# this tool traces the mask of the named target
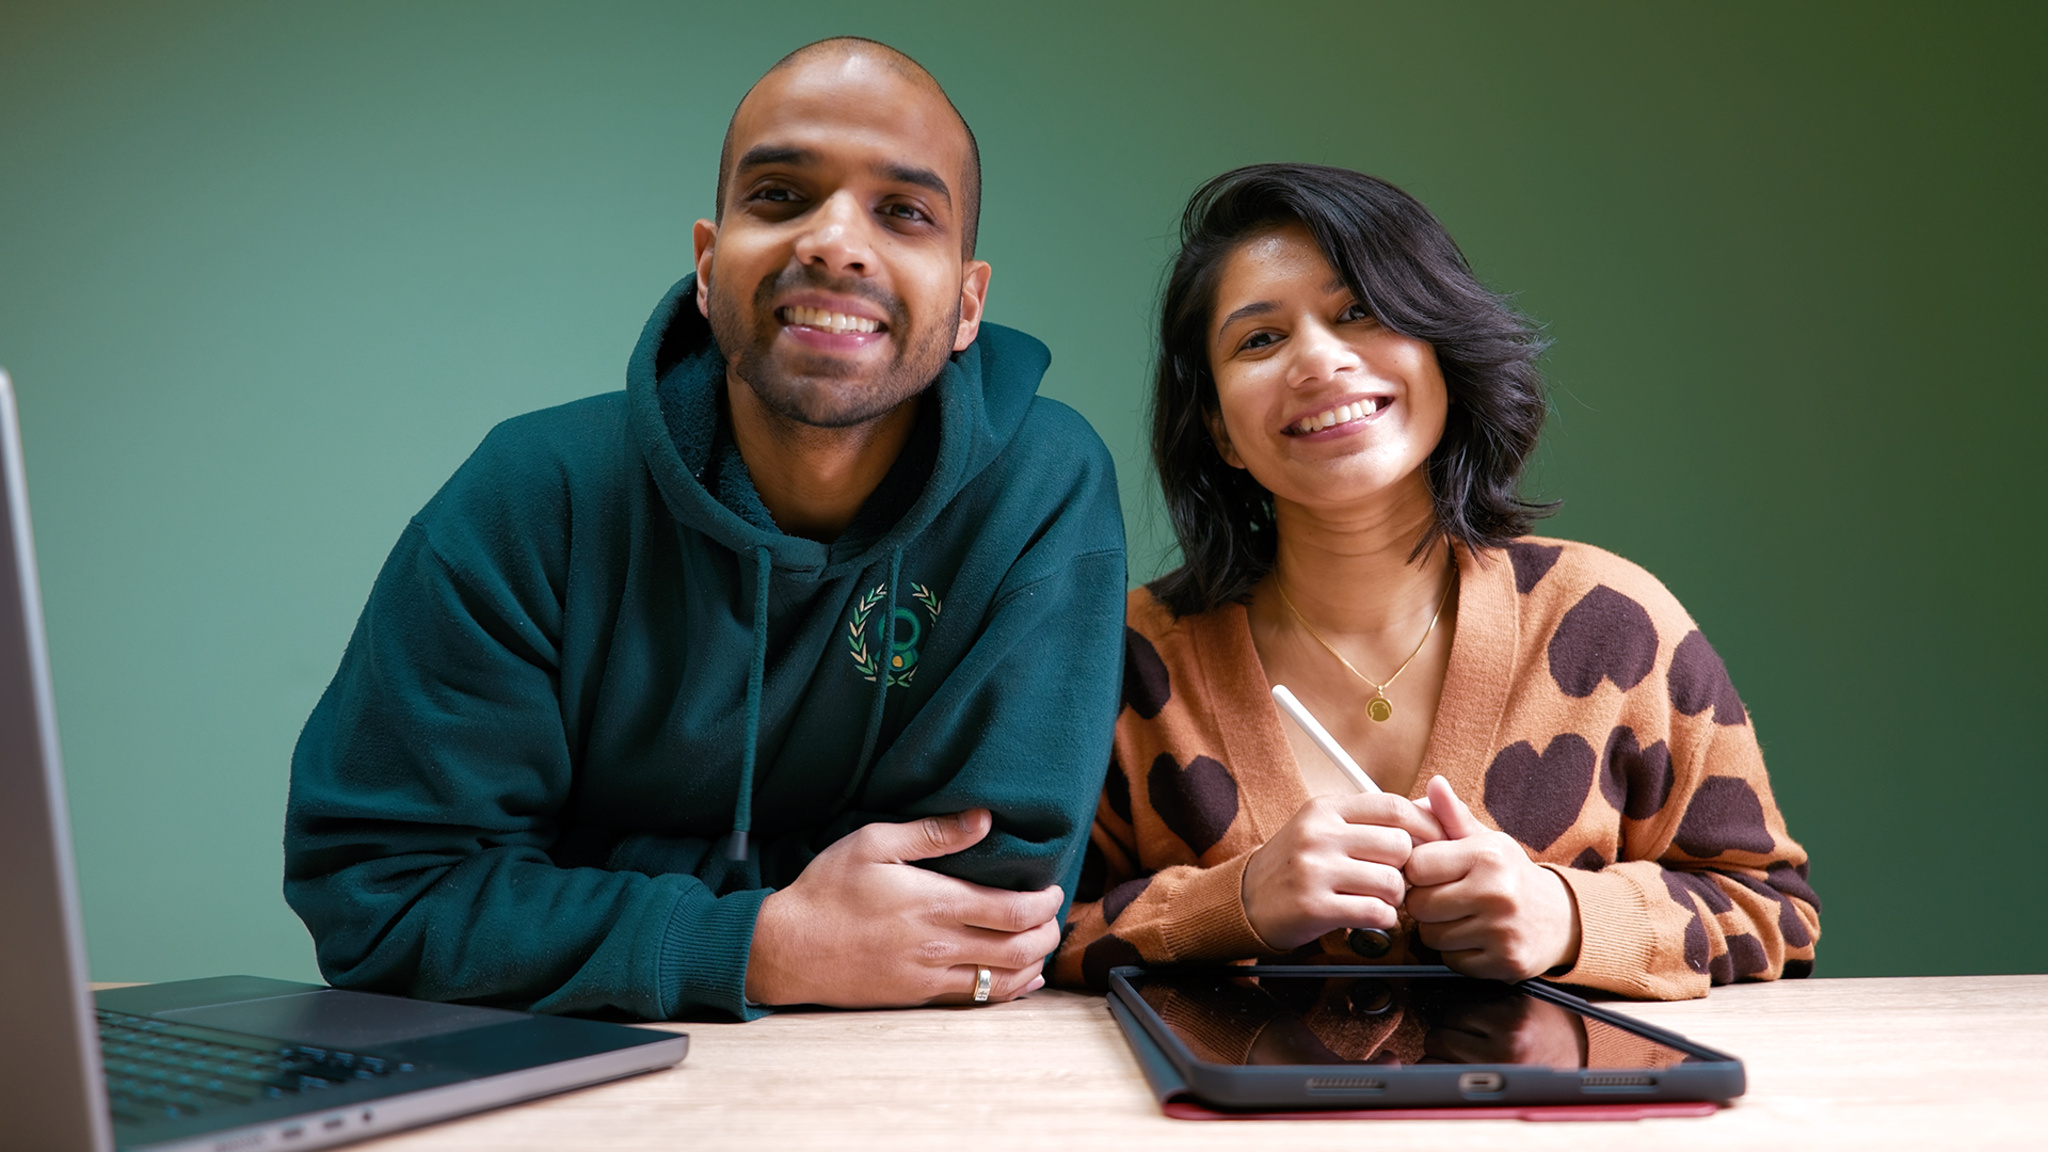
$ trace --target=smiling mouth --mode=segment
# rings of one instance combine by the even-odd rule
[[[777,319],[786,326],[805,327],[833,334],[873,333],[887,330],[887,325],[872,319],[803,306],[786,306],[776,310]]]
[[[1391,401],[1391,397],[1368,397],[1360,400],[1336,406],[1321,412],[1303,418],[1285,429],[1286,434],[1296,436],[1307,435],[1351,422],[1362,420],[1384,410]]]

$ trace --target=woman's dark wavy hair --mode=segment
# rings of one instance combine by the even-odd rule
[[[1208,356],[1209,333],[1221,271],[1230,253],[1251,237],[1283,225],[1301,224],[1364,307],[1386,328],[1432,344],[1451,399],[1444,434],[1425,464],[1437,531],[1416,542],[1416,554],[1444,536],[1474,548],[1503,546],[1556,506],[1521,499],[1520,474],[1538,439],[1548,405],[1536,362],[1546,345],[1533,324],[1479,282],[1441,223],[1417,200],[1385,181],[1346,169],[1306,164],[1264,164],[1239,168],[1212,179],[1194,194],[1182,215],[1180,248],[1163,296],[1152,412],[1152,452],[1184,564],[1148,587],[1177,616],[1198,614],[1246,597],[1274,563],[1276,536],[1272,496],[1250,473],[1223,462],[1206,423],[1220,403]]]

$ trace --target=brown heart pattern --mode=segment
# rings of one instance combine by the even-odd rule
[[[1196,755],[1184,769],[1168,754],[1160,753],[1147,776],[1148,801],[1168,830],[1188,846],[1197,860],[1223,838],[1240,807],[1237,782],[1223,764],[1209,757]]]
[[[1746,711],[1737,695],[1721,658],[1698,630],[1693,630],[1681,640],[1674,653],[1668,676],[1669,695],[1674,707],[1686,716],[1696,716],[1709,708],[1713,708],[1715,723],[1728,726],[1746,723]]]
[[[1591,745],[1575,733],[1564,733],[1554,737],[1540,755],[1528,741],[1519,741],[1498,752],[1485,776],[1484,806],[1500,829],[1536,851],[1544,851],[1575,823],[1589,796],[1597,758]]]
[[[1641,682],[1655,666],[1659,638],[1648,612],[1635,600],[1602,584],[1592,589],[1562,618],[1547,647],[1550,672],[1560,690],[1573,699],[1589,697],[1604,679],[1625,692]]]

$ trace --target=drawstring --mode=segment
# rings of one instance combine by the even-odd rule
[[[849,780],[835,807],[842,811],[865,781],[880,732],[891,673],[890,655],[894,641],[898,583],[901,571],[902,547],[892,551],[884,608],[883,626],[875,635],[879,645],[875,686],[870,705],[870,712],[855,773]]]
[[[733,828],[727,850],[727,858],[737,863],[748,858],[748,835],[751,824],[751,805],[755,773],[767,639],[771,554],[767,546],[756,546],[755,554],[757,568],[753,620],[753,648],[745,699],[745,739],[739,787],[735,805]]]
[[[754,649],[747,687],[745,709],[746,731],[738,796],[735,803],[733,827],[725,855],[736,863],[747,859],[767,640],[767,616],[772,554],[766,546],[755,548],[757,566],[753,629]],[[890,654],[894,639],[897,588],[901,575],[902,548],[892,551],[880,625],[874,637],[878,645],[875,684],[857,766],[835,806],[842,811],[866,780],[881,730],[891,673]]]

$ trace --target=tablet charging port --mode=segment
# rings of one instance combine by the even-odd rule
[[[1471,1072],[1460,1075],[1458,1082],[1459,1091],[1466,1094],[1492,1094],[1500,1092],[1504,1088],[1505,1078],[1503,1074],[1496,1072]]]

